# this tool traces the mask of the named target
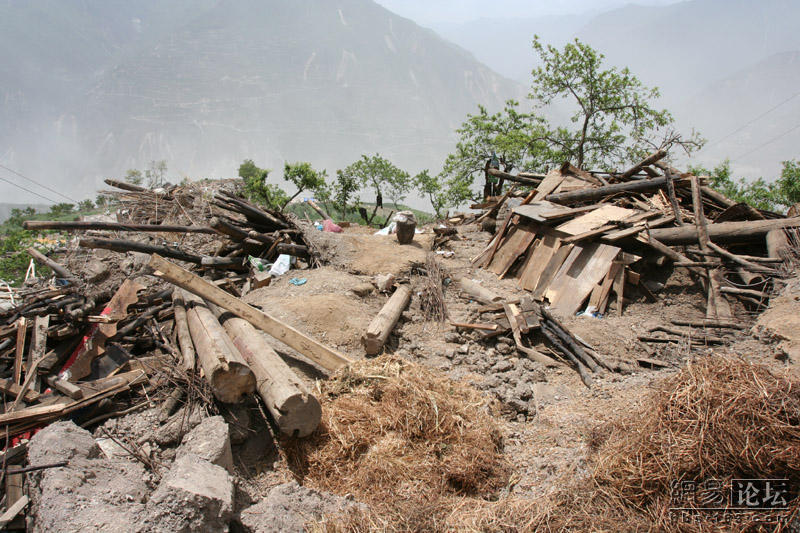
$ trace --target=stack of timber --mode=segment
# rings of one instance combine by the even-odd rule
[[[552,312],[566,316],[586,310],[593,313],[605,313],[613,298],[621,315],[626,296],[634,292],[652,300],[657,299],[655,285],[648,283],[648,274],[668,267],[687,269],[707,298],[707,318],[725,320],[732,318],[732,306],[739,304],[748,309],[758,309],[767,304],[773,281],[785,272],[782,266],[789,246],[786,231],[800,227],[800,217],[787,217],[732,201],[704,184],[703,178],[681,172],[662,162],[666,152],[658,151],[624,172],[599,174],[582,171],[567,163],[548,173],[498,227],[488,246],[472,262],[504,278],[515,278],[520,288],[530,291],[535,302],[548,302]]]

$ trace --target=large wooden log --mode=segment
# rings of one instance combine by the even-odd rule
[[[75,276],[67,269],[55,261],[49,258],[34,248],[31,247],[26,250],[29,255],[37,262],[48,267],[61,278],[75,280]]]
[[[246,361],[255,375],[258,393],[264,401],[267,408],[281,432],[292,437],[306,437],[316,429],[321,419],[321,404],[291,369],[266,341],[262,333],[258,332],[250,323],[228,312],[223,312],[218,306],[208,305],[219,319],[232,341]]]
[[[307,357],[325,369],[331,371],[351,363],[350,359],[337,351],[325,346],[285,323],[249,305],[205,280],[157,255],[152,255],[149,265],[154,271],[154,275],[203,298],[248,321],[253,325]]]
[[[733,222],[726,222],[707,225],[708,238],[716,243],[744,243],[763,239],[768,232],[775,229],[800,227],[800,217],[783,219]],[[666,245],[680,245],[695,244],[699,243],[697,227],[689,225],[671,228],[656,228],[650,230],[650,236]]]
[[[108,222],[78,221],[46,221],[30,220],[23,222],[23,228],[29,230],[57,229],[60,230],[80,230],[84,231],[91,230],[123,231],[134,232],[154,232],[177,233],[193,233],[216,234],[212,227],[194,226],[170,225],[146,224],[128,224]]]
[[[120,253],[125,253],[130,251],[134,251],[147,254],[155,254],[197,264],[202,264],[202,257],[197,255],[187,253],[182,250],[165,246],[147,244],[133,241],[113,239],[97,238],[85,238],[79,240],[79,246],[85,248],[97,249],[95,248],[106,249]]]
[[[143,187],[120,181],[111,179],[105,179],[104,182],[109,185],[120,189],[132,192],[152,192],[148,189]]]
[[[380,353],[389,335],[394,328],[400,316],[409,303],[411,298],[411,291],[409,287],[401,285],[396,290],[383,307],[377,316],[371,322],[365,334],[362,338],[362,342],[368,355],[376,355]]]
[[[216,398],[225,403],[237,403],[256,390],[256,379],[252,371],[217,319],[201,298],[185,291],[183,295],[187,305],[187,320],[192,339],[203,374]]]
[[[176,288],[173,294],[173,300],[174,318],[178,342],[182,358],[182,367],[186,370],[190,372],[194,370],[196,353],[189,329],[185,304],[186,301],[183,289]]]
[[[719,269],[714,269],[708,268],[708,277],[707,318],[726,319],[731,317],[731,310],[729,305],[722,295],[720,289],[722,276]],[[700,190],[699,179],[695,176],[691,176],[691,186],[694,214],[699,243],[702,251],[709,252],[709,240],[706,219],[704,213],[702,201],[702,194]]]
[[[767,255],[771,258],[784,260],[785,250],[789,248],[789,243],[788,238],[784,229],[774,229],[767,232],[766,239]]]
[[[638,180],[605,186],[551,194],[546,196],[545,200],[556,203],[565,205],[588,201],[595,201],[610,196],[621,193],[642,192],[656,190],[665,186],[668,178],[664,177],[659,178]]]

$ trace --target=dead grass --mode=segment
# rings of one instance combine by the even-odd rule
[[[347,420],[339,420],[337,433],[322,432],[307,454],[317,463],[306,462],[307,474],[321,488],[352,494],[372,507],[369,513],[346,516],[336,530],[363,531],[392,530],[523,531],[781,531],[800,514],[800,504],[796,498],[785,513],[772,515],[773,522],[758,522],[746,516],[732,526],[706,520],[693,523],[669,521],[672,482],[686,480],[701,482],[714,478],[725,483],[734,478],[788,478],[796,489],[800,484],[800,383],[738,358],[714,357],[690,364],[678,374],[662,382],[640,408],[619,421],[599,427],[592,437],[594,471],[591,479],[580,481],[565,479],[562,489],[549,498],[536,501],[511,496],[495,501],[473,497],[449,484],[448,463],[432,455],[389,446],[381,448],[380,443],[402,425],[403,413],[362,413],[361,419],[393,421],[383,426],[369,426],[374,436],[363,448],[356,465],[349,461],[358,440],[347,432]],[[462,456],[456,455],[457,471],[468,474],[474,494],[498,488],[501,477],[488,477]],[[336,386],[347,392],[338,399],[388,388],[368,385],[370,378],[341,375],[327,392],[336,399]],[[427,428],[438,427],[430,422],[431,410],[423,409]],[[414,442],[429,432],[412,431]],[[328,412],[328,422],[335,413],[344,414],[337,409]],[[326,472],[320,477],[313,472],[316,467]],[[442,427],[457,428],[459,424],[447,423]],[[414,408],[421,409],[423,405],[410,401]],[[387,368],[400,363],[387,360]],[[382,450],[376,456],[371,446]],[[393,457],[382,455],[389,449]],[[362,425],[359,434],[369,427]]]
[[[290,468],[305,485],[343,495],[349,494],[370,507],[369,513],[349,517],[344,525],[349,530],[426,530],[441,529],[446,518],[461,501],[479,501],[492,497],[509,482],[510,467],[503,455],[501,433],[488,412],[484,399],[473,389],[451,380],[436,372],[390,356],[356,363],[322,384],[323,420],[317,432],[309,438],[286,443],[284,448]]]

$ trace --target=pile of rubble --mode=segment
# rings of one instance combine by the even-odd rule
[[[109,181],[123,191],[105,193],[117,200],[117,221],[26,221],[26,230],[83,231],[77,243],[58,261],[30,248],[31,259],[53,271],[53,278],[32,278],[21,288],[8,291],[0,315],[0,356],[4,361],[0,389],[6,402],[0,420],[9,447],[3,453],[6,511],[0,522],[12,527],[29,501],[23,493],[39,494],[32,503],[37,510],[66,503],[47,497],[48,481],[72,476],[73,455],[100,462],[97,446],[91,438],[62,460],[43,452],[37,455],[35,444],[60,427],[55,421],[70,420],[67,431],[82,435],[76,425],[92,429],[110,418],[159,404],[156,425],[163,422],[154,446],[183,441],[183,448],[192,443],[190,410],[214,412],[215,400],[231,406],[257,395],[265,415],[278,432],[290,437],[304,437],[314,432],[321,418],[321,405],[306,385],[268,343],[258,329],[330,372],[350,362],[349,358],[255,307],[246,304],[239,298],[293,267],[314,267],[319,261],[298,225],[281,213],[263,210],[242,198],[223,181],[209,189],[200,183],[158,191]],[[141,522],[156,528],[195,529],[195,518],[178,509],[187,489],[206,515],[211,511],[221,529],[230,519],[233,484],[214,469],[231,470],[230,445],[222,459],[209,459],[208,465],[183,460],[181,450],[144,507],[135,486],[124,487],[131,504],[130,525]],[[152,467],[152,454],[142,448],[147,443],[123,440],[114,442],[142,462],[130,468]],[[27,471],[35,471],[44,484],[33,492],[23,490],[21,480]],[[147,508],[163,500],[174,501],[173,507],[158,504],[159,513],[170,514],[169,525]],[[215,503],[206,506],[196,487],[207,487]],[[129,234],[130,238],[109,238],[109,232]],[[204,427],[199,433],[206,441],[213,432]],[[142,477],[125,466],[125,477]],[[15,469],[27,459],[30,466]],[[51,527],[38,521],[39,530]],[[205,522],[202,528],[219,529]]]

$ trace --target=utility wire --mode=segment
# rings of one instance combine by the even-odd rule
[[[766,111],[756,117],[752,119],[748,122],[734,131],[723,137],[703,147],[705,149],[718,144],[723,141],[740,132],[755,122],[759,120],[776,109],[798,96],[800,96],[800,92],[798,92]]]
[[[22,178],[43,188],[64,198],[74,203],[79,203],[78,201],[71,198],[59,192],[28,177],[20,173],[1,164],[0,163],[0,168],[4,169]]]
[[[797,129],[800,128],[800,124],[793,127],[779,135],[766,142],[751,150],[737,157],[734,161],[738,161],[747,156],[776,141],[787,135]]]
[[[0,177],[0,181],[1,180],[27,192],[39,197],[45,200],[54,204],[59,203],[55,201],[31,190],[17,184],[13,182],[2,177]]]

